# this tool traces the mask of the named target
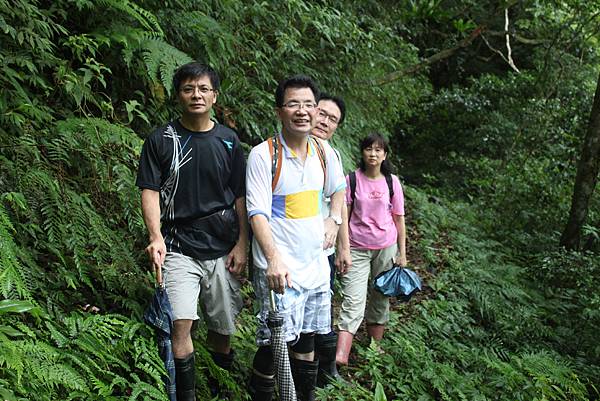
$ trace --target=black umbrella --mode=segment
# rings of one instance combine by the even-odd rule
[[[284,337],[283,330],[283,318],[277,310],[274,293],[271,289],[270,296],[271,311],[269,311],[267,323],[271,333],[271,344],[274,362],[276,369],[276,377],[279,393],[279,397],[280,401],[297,401],[296,392],[290,366],[287,344]]]

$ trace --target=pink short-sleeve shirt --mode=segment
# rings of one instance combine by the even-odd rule
[[[350,240],[350,248],[375,250],[387,248],[396,242],[398,233],[392,215],[404,215],[404,199],[402,187],[397,176],[392,175],[392,184],[394,192],[394,197],[390,200],[388,185],[384,177],[375,180],[367,178],[359,168],[356,172],[356,189],[354,203],[351,198],[349,176],[346,176],[347,186],[346,201],[352,211],[349,222]]]

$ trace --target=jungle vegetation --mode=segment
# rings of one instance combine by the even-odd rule
[[[355,347],[355,363],[343,372],[349,383],[324,388],[318,395],[321,400],[595,400],[600,398],[600,199],[595,191],[600,143],[600,90],[596,90],[599,74],[600,2],[576,0],[462,0],[268,1],[246,0],[0,0],[0,400],[166,400],[162,386],[163,371],[152,330],[141,319],[153,289],[153,278],[143,253],[146,237],[134,180],[142,141],[152,128],[178,115],[170,83],[173,71],[191,59],[209,63],[221,73],[223,83],[215,118],[236,129],[247,149],[277,131],[273,95],[277,81],[299,71],[312,76],[329,92],[345,97],[349,117],[333,139],[349,170],[355,167],[358,139],[375,130],[391,138],[393,164],[407,191],[409,262],[425,279],[426,289],[409,303],[395,303],[389,330],[379,349],[362,338]],[[245,384],[254,347],[254,317],[248,300],[235,341],[238,359],[231,375],[214,366],[204,347],[202,331],[196,339],[198,373],[211,371],[238,400],[246,399]],[[199,374],[198,399],[207,399],[207,384]],[[243,295],[250,301],[253,289],[246,284]]]

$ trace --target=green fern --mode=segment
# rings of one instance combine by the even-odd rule
[[[140,24],[149,31],[162,35],[164,35],[163,31],[156,17],[151,12],[128,0],[96,0],[97,6],[111,9],[121,12],[137,21]]]
[[[148,75],[152,82],[161,82],[168,94],[171,94],[172,88],[172,80],[174,72],[178,67],[193,60],[190,56],[164,41],[162,38],[147,38],[140,43],[140,47]]]
[[[14,394],[39,394],[40,400],[73,399],[109,400],[116,394],[122,394],[130,389],[138,389],[140,394],[153,399],[164,399],[161,385],[164,368],[155,351],[155,344],[149,340],[150,333],[142,323],[128,322],[118,315],[98,315],[84,316],[73,314],[64,318],[64,326],[49,320],[44,321],[47,331],[28,332],[28,337],[21,340],[8,340],[0,336],[0,367],[8,369],[10,379],[14,384]],[[57,344],[52,345],[37,336],[45,332],[50,333],[50,340]],[[132,337],[136,339],[137,347],[130,347]]]
[[[25,269],[18,257],[20,251],[13,239],[15,230],[3,205],[0,202],[0,291],[5,298],[16,298],[32,299],[31,287],[28,284],[26,277]]]

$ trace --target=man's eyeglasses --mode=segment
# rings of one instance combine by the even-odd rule
[[[184,94],[189,95],[195,93],[196,90],[200,90],[199,91],[201,95],[205,95],[210,92],[215,90],[214,89],[206,86],[198,86],[186,85],[181,88],[181,92]]]
[[[319,118],[323,119],[326,123],[328,121],[333,124],[336,125],[339,123],[339,119],[336,117],[332,115],[327,114],[326,112],[321,110],[319,113]]]
[[[307,111],[311,111],[315,109],[317,105],[316,103],[312,102],[306,102],[290,101],[282,105],[285,107],[292,110],[298,110],[303,109]]]

